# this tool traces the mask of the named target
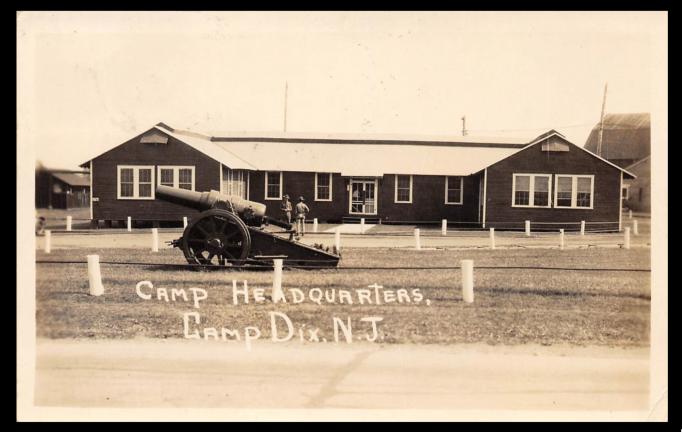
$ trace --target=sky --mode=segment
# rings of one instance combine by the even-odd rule
[[[435,135],[461,136],[463,115],[469,135],[532,138],[550,129],[556,129],[581,146],[599,120],[605,83],[609,83],[605,112],[651,112],[661,108],[653,98],[661,71],[660,47],[667,44],[667,17],[664,13],[630,12],[437,12],[366,12],[362,13],[246,12],[218,13],[186,12],[26,12],[18,13],[18,94],[19,144],[48,167],[74,169],[94,156],[162,122],[177,128],[218,135],[235,131],[268,132],[284,130],[285,88],[287,84],[287,132]]]

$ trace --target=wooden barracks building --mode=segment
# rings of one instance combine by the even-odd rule
[[[91,217],[95,222],[104,221],[106,225],[128,219],[150,222],[179,221],[198,212],[181,206],[155,199],[155,185],[165,185],[199,191],[216,190],[266,204],[268,215],[280,219],[279,205],[283,195],[288,193],[293,203],[303,195],[311,209],[310,217],[325,222],[356,221],[364,217],[368,223],[439,223],[443,218],[455,226],[509,229],[523,229],[525,220],[530,220],[534,230],[545,227],[579,229],[580,220],[604,230],[619,230],[621,222],[621,190],[624,179],[635,178],[628,171],[570,142],[561,134],[552,130],[530,141],[461,137],[441,139],[379,137],[367,138],[314,135],[235,135],[215,137],[174,129],[161,123],[109,150],[90,159],[81,166],[90,170],[91,188]]]

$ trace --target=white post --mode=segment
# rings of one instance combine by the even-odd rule
[[[127,219],[127,231],[130,232],[131,232],[132,228],[132,221],[130,216],[128,216]]]
[[[525,222],[525,234],[526,236],[530,236],[531,233],[530,228],[530,222],[531,221],[527,220]]]
[[[563,250],[564,248],[564,229],[560,229],[560,249]]]
[[[45,253],[50,253],[51,251],[51,231],[49,230],[45,230],[44,233],[45,237],[44,250]]]
[[[491,228],[489,229],[490,233],[490,245],[491,249],[495,250],[495,235],[494,228]]]
[[[102,283],[101,276],[100,266],[99,261],[99,255],[87,255],[88,269],[88,275],[89,281],[90,295],[99,296],[103,294],[104,290]]]
[[[67,215],[66,218],[66,231],[72,231],[72,217],[71,215]]]
[[[626,249],[630,249],[630,227],[625,227],[624,240],[624,248]]]
[[[364,234],[365,218],[361,218],[360,221],[360,228],[361,234]]]
[[[585,220],[581,221],[580,231],[580,235],[585,235],[585,221],[583,221]]]
[[[187,227],[188,221],[187,217],[185,216],[183,216],[183,229]]]
[[[313,220],[313,232],[316,233],[318,232],[318,220],[319,219],[315,218]]]
[[[335,231],[335,244],[337,252],[338,253],[341,249],[341,234],[340,227],[337,227]]]
[[[634,236],[635,234],[635,236],[639,234],[638,231],[638,222],[635,218],[633,221],[633,225],[632,230]]]
[[[473,303],[474,299],[474,295],[473,291],[474,285],[473,273],[474,261],[472,260],[461,260],[462,286],[462,290],[463,300],[467,303]]]
[[[631,209],[628,211],[628,215],[629,219],[632,219],[632,211]]]
[[[272,301],[275,303],[280,301],[284,299],[282,288],[282,275],[283,259],[273,259],[274,269],[273,279],[272,296]]]
[[[158,252],[158,229],[156,228],[152,228],[152,252]]]
[[[446,236],[447,234],[447,219],[442,219],[441,232],[443,236]]]
[[[418,251],[419,250],[421,249],[420,236],[420,229],[416,228],[414,230],[415,247]]]

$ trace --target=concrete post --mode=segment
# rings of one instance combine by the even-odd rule
[[[283,259],[273,259],[274,269],[273,280],[272,297],[272,301],[276,303],[284,299],[284,296],[282,288],[282,275]]]
[[[474,299],[474,291],[473,293],[474,283],[473,273],[474,261],[472,260],[461,260],[462,286],[462,290],[463,300],[467,303],[473,303]]]
[[[99,261],[99,255],[87,255],[88,269],[88,275],[89,281],[90,295],[97,296],[102,295],[104,291],[101,278],[101,273]]]
[[[157,252],[159,251],[158,246],[158,228],[152,228],[152,252]]]
[[[416,228],[415,227],[414,232],[415,246],[416,250],[421,250],[420,235],[420,229]]]

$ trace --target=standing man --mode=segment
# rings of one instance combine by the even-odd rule
[[[299,236],[303,236],[305,233],[305,220],[306,216],[310,211],[309,207],[305,204],[305,200],[303,196],[300,196],[295,208],[296,212],[296,231]]]
[[[290,201],[289,200],[289,196],[285,194],[282,199],[281,205],[280,206],[280,210],[281,210],[283,214],[283,219],[288,222],[287,223],[291,224],[291,219],[292,205]]]

